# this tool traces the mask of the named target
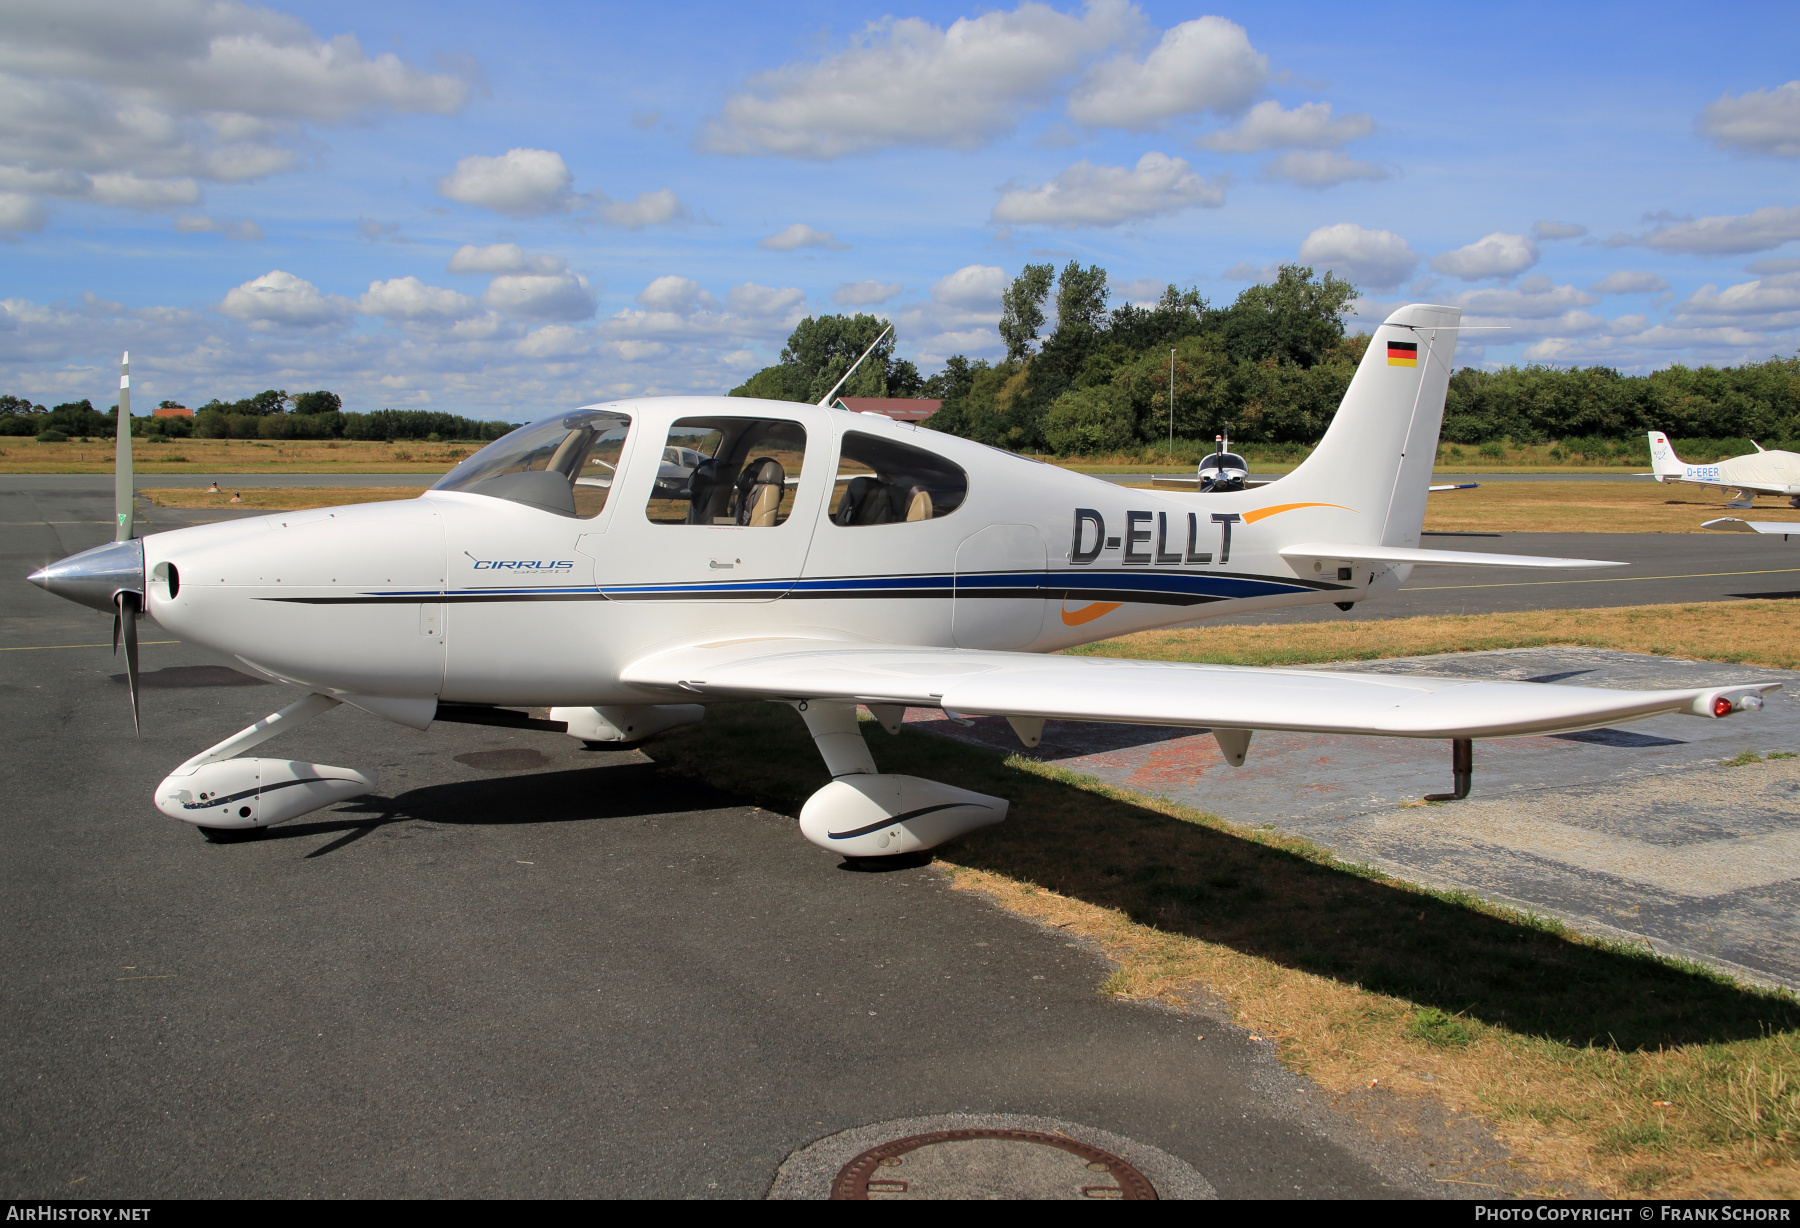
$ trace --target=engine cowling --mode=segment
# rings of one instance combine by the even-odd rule
[[[891,856],[928,849],[956,837],[1004,820],[1010,803],[1003,799],[908,775],[856,774],[841,776],[809,797],[800,814],[801,833],[814,844],[849,857]]]

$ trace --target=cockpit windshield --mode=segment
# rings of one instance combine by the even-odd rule
[[[548,418],[509,433],[459,464],[431,488],[497,497],[569,517],[591,518],[602,510],[611,491],[630,424],[629,416],[614,410],[583,409]]]

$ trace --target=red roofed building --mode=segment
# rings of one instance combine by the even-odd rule
[[[840,397],[836,403],[853,412],[868,412],[881,414],[901,422],[918,423],[927,420],[938,411],[942,403],[941,399],[931,399]]]
[[[153,410],[153,416],[158,418],[179,417],[194,417],[192,409],[180,406],[160,406]]]

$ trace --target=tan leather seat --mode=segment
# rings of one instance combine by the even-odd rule
[[[921,486],[913,486],[904,494],[905,506],[904,521],[909,522],[928,520],[932,518],[933,508],[930,496],[927,490]]]
[[[737,479],[737,502],[736,523],[748,527],[775,527],[785,487],[785,472],[782,466],[771,457],[759,457],[746,464]]]

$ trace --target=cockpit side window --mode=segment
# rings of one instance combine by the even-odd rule
[[[646,511],[647,519],[656,524],[729,525],[754,528],[779,526],[789,520],[802,471],[806,446],[806,432],[798,422],[776,419],[700,417],[680,419],[671,425]]]
[[[504,499],[568,517],[591,518],[602,512],[612,489],[630,425],[630,416],[613,410],[578,410],[523,427],[488,445],[450,471],[431,489],[459,491]]]
[[[922,521],[948,515],[960,506],[967,494],[967,475],[960,467],[925,449],[853,430],[844,434],[833,494],[831,520],[840,526],[851,527]]]

